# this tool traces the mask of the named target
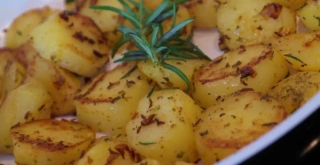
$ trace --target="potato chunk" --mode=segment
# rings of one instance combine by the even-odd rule
[[[208,107],[221,97],[232,93],[243,88],[252,88],[257,91],[266,93],[271,87],[284,78],[288,73],[288,69],[284,57],[276,50],[271,47],[260,45],[253,45],[233,50],[218,57],[197,71],[194,76],[194,89],[192,93],[192,96],[200,106],[205,108]]]
[[[30,32],[31,39],[30,41],[32,45],[39,53],[42,58],[49,60],[70,71],[86,77],[91,77],[97,75],[109,58],[108,54],[110,49],[106,46],[106,42],[100,30],[92,20],[88,17],[68,11],[62,11],[62,12],[54,14],[40,25]]]
[[[138,101],[149,92],[152,86],[152,82],[137,69],[130,73],[127,77],[123,78],[135,65],[135,63],[125,63],[112,70],[102,73],[96,77],[89,83],[85,85],[75,97],[74,103],[76,107],[77,116],[80,123],[87,125],[96,130],[94,131],[108,133],[114,135],[121,134],[125,134],[125,127],[127,123],[131,118],[135,112],[138,104]]]
[[[32,9],[23,13],[22,14],[15,18],[7,30],[5,37],[5,46],[9,48],[16,48],[28,41],[29,37],[29,33],[36,27],[40,25],[47,18],[56,11],[47,6],[46,6],[42,8],[40,8]]]
[[[296,16],[294,12],[285,7],[275,3],[271,3],[267,0],[241,0],[243,1],[235,0],[228,0],[228,2],[220,6],[217,11],[217,25],[222,37],[222,42],[230,49],[234,49],[239,47],[242,45],[250,45],[255,44],[262,43],[272,38],[277,38],[282,36],[286,36],[295,33],[296,29]]]
[[[320,69],[320,53],[319,55],[320,47],[320,32],[308,32],[304,33],[294,34],[284,37],[282,37],[278,39],[274,39],[270,41],[270,44],[276,49],[280,51],[284,56],[288,62],[295,70],[302,71],[319,71]]]
[[[49,95],[45,87],[40,83],[36,81],[31,81],[27,83],[20,86],[8,93],[4,100],[0,106],[0,153],[12,153],[13,145],[12,141],[10,137],[10,128],[15,125],[20,123],[21,124],[28,121],[40,119],[46,119],[50,118],[51,114],[51,110],[52,100],[51,96]]]
[[[247,89],[243,89],[225,97],[208,108],[202,113],[198,124],[195,128],[195,136],[198,152],[201,159],[205,165],[209,165],[214,163],[217,161],[222,159],[248,144],[256,139],[271,129],[286,118],[287,114],[285,108],[273,97]]]
[[[287,7],[292,10],[296,10],[303,6],[304,6],[307,1],[308,0],[271,0],[271,1],[282,5],[286,7]]]
[[[3,88],[4,86],[5,93],[7,93],[21,85],[22,82],[25,76],[26,68],[17,60],[13,57],[9,58],[11,59],[8,59],[7,63],[4,69],[4,76],[3,74],[4,81]]]
[[[221,0],[217,1],[213,0],[200,0],[202,1],[196,0],[192,0],[183,5],[187,7],[189,11],[191,16],[194,17],[194,26],[197,28],[201,28],[205,29],[214,28],[217,26],[217,10],[220,5],[227,2],[225,1],[227,0]]]
[[[116,137],[118,136],[102,136],[93,143],[93,144],[86,153],[76,164],[79,165],[104,165],[102,164],[111,165],[132,165],[133,163],[137,163],[141,161],[141,157],[139,153],[138,153],[128,146],[128,142],[126,137],[124,136]]]
[[[112,48],[116,43],[118,41],[121,39],[122,35],[117,29],[120,24],[124,22],[125,19],[124,19],[117,13],[111,11],[92,9],[88,7],[93,6],[111,6],[119,9],[122,10],[124,9],[120,2],[117,0],[97,0],[93,1],[89,0],[76,0],[76,11],[83,15],[90,17],[97,25],[101,30],[104,36],[107,40],[106,42],[109,47]]]
[[[289,114],[290,114],[300,107],[313,97],[316,93],[320,91],[320,73],[318,72],[299,72],[297,73],[292,75],[276,84],[268,93],[278,99],[284,106]]]
[[[68,121],[64,120],[60,121],[56,120],[48,119],[46,120],[37,120],[14,126],[11,130],[11,137],[13,141],[14,147],[14,159],[17,164],[39,165],[55,165],[72,164],[81,157],[81,155],[85,153],[95,138],[95,132],[88,128],[75,122]]]
[[[192,162],[196,161],[198,158],[195,146],[193,124],[197,121],[202,109],[185,93],[178,89],[166,89],[153,92],[149,98],[146,96],[140,100],[139,105],[137,109],[137,113],[127,125],[127,129],[126,129],[129,145],[138,151],[142,156],[159,161],[160,164],[167,165],[173,164],[179,160],[183,161],[188,160]]]
[[[34,56],[33,60],[29,63],[27,68],[26,75],[24,81],[29,81],[35,79],[42,83],[46,88],[48,92],[52,97],[54,103],[52,106],[52,116],[60,116],[68,114],[72,114],[76,112],[74,104],[73,99],[77,90],[83,85],[79,78],[75,75],[61,68],[57,65],[38,56]]]
[[[138,62],[138,67],[145,75],[153,80],[157,83],[160,88],[171,88],[173,87],[178,88],[182,90],[186,90],[187,89],[187,85],[177,74],[170,70],[158,65],[154,65],[150,60],[146,61],[142,61]],[[201,66],[209,62],[202,60],[187,60],[185,61],[167,61],[167,63],[176,67],[182,71],[186,75],[190,82],[195,71],[196,70]]]
[[[17,87],[21,84],[24,77],[25,71],[25,67],[15,58],[16,52],[16,51],[9,49],[5,48],[1,48],[3,49],[0,49],[0,103],[2,102],[6,94]]]
[[[308,0],[306,4],[301,8],[298,11],[297,9],[297,13],[301,21],[304,25],[306,27],[310,30],[315,30],[313,31],[320,30],[319,22],[320,20],[320,5],[318,1],[312,0]]]

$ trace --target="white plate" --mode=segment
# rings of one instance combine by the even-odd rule
[[[295,127],[307,117],[313,113],[320,105],[320,92],[312,99],[284,121],[278,125],[273,129],[252,143],[248,145],[232,155],[221,161],[216,165],[230,165],[237,164],[249,158],[258,152],[262,150],[280,138]],[[3,45],[4,39],[4,29],[8,27],[13,19],[23,12],[29,9],[37,7],[42,7],[48,5],[54,8],[62,9],[64,1],[62,0],[1,0],[0,5],[0,45]],[[218,47],[218,39],[219,35],[217,30],[210,30],[206,31],[199,31],[195,32],[194,42],[208,55],[211,57],[215,57],[222,54]],[[9,165],[15,165],[12,155],[8,155],[0,154],[0,164]]]

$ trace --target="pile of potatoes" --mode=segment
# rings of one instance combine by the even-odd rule
[[[212,164],[232,154],[261,136],[280,123],[317,93],[320,89],[320,67],[319,62],[320,26],[319,4],[312,0],[191,0],[178,6],[176,22],[191,18],[195,20],[183,29],[185,38],[195,30],[218,29],[220,36],[219,46],[224,53],[210,61],[199,59],[167,62],[183,71],[192,84],[188,92],[184,81],[171,71],[147,61],[129,62],[114,66],[109,55],[115,44],[123,35],[116,29],[122,24],[131,26],[129,22],[114,12],[89,9],[91,5],[109,5],[125,10],[118,0],[77,0],[66,2],[65,10],[52,9],[48,7],[29,10],[15,19],[6,31],[5,46],[0,49],[0,153],[14,154],[16,164],[45,165],[70,164],[85,165],[102,164],[113,165],[117,164],[188,165],[200,163],[207,165]],[[143,0],[144,5],[154,11],[162,0]],[[168,20],[163,22],[164,32],[169,30],[172,22]],[[297,23],[303,24],[307,32],[300,32]],[[56,119],[71,116],[76,120]],[[132,49],[132,45],[125,45],[122,49]],[[97,138],[98,132],[104,135]]]

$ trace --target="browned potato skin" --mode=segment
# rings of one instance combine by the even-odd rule
[[[50,60],[61,67],[79,75],[86,77],[92,77],[98,74],[109,60],[109,49],[106,43],[106,40],[102,34],[101,30],[98,27],[89,17],[70,11],[63,11],[54,14],[30,33],[30,42],[43,59]]]
[[[32,81],[33,79],[37,80],[45,86],[48,92],[52,97],[54,104],[52,104],[51,114],[54,116],[61,116],[69,114],[73,114],[76,112],[74,104],[73,99],[77,90],[81,87],[83,83],[81,82],[80,78],[66,70],[65,70],[57,65],[38,56],[34,56],[33,60],[31,60],[27,67],[26,74],[24,80],[24,82]]]
[[[16,88],[21,84],[25,75],[25,66],[16,58],[16,54],[17,54],[16,50],[5,48],[1,48],[0,51],[0,103],[4,98],[7,93]]]
[[[23,84],[14,89],[8,93],[3,101],[0,106],[0,153],[12,153],[13,149],[13,143],[10,137],[10,128],[15,125],[20,123],[21,124],[29,121],[43,119],[49,119],[51,116],[51,106],[53,102],[51,97],[48,93],[46,89],[42,84],[35,80]]]
[[[119,0],[94,0],[96,1],[88,0],[76,0],[75,3],[75,11],[79,13],[89,17],[94,21],[101,30],[102,31],[104,36],[107,40],[107,45],[111,48],[121,39],[122,35],[121,33],[117,32],[117,29],[120,24],[124,22],[125,19],[124,19],[116,13],[111,11],[106,11],[90,9],[89,7],[92,6],[100,6],[98,5],[107,6],[112,6],[120,9],[124,9],[120,2],[117,1]],[[104,21],[107,20],[109,21]]]
[[[197,121],[202,109],[185,93],[178,89],[165,89],[163,90],[154,91],[149,97],[145,96],[140,101],[136,113],[127,124],[126,131],[129,145],[141,154],[147,158],[154,159],[165,165],[171,165],[180,160],[182,161],[187,159],[191,162],[197,161],[198,157],[194,140],[194,130],[193,126]],[[148,145],[149,141],[152,143]]]
[[[217,11],[217,26],[220,32],[221,41],[220,39],[221,49],[231,50],[239,47],[243,45],[251,45],[265,42],[273,38],[277,38],[290,35],[296,33],[296,13],[283,6],[275,3],[271,3],[269,0],[261,0],[257,1],[245,0],[240,1],[236,0],[228,0],[228,2],[221,5],[220,6]]]
[[[244,47],[230,51],[214,59],[214,60],[200,68],[193,76],[193,84],[192,97],[201,107],[206,108],[213,104],[216,100],[218,98],[232,93],[243,88],[252,88],[257,91],[266,93],[273,86],[279,81],[283,79],[288,73],[288,69],[286,65],[286,61],[280,53],[272,47],[260,45],[253,45],[251,46]]]
[[[307,1],[308,0],[270,0],[273,2],[278,3],[282,5],[287,7],[292,10],[296,10],[303,6]]]
[[[133,63],[124,63],[111,70],[101,73],[79,90],[74,99],[74,103],[76,107],[77,115],[79,122],[92,128],[96,131],[106,133],[110,135],[126,134],[125,130],[127,123],[135,113],[138,105],[138,101],[148,93],[153,85],[153,81],[148,78],[141,72],[137,69],[132,72],[127,78],[121,78],[137,63],[131,62]]]
[[[226,157],[260,137],[286,118],[287,114],[285,108],[274,98],[268,95],[254,91],[250,89],[243,89],[220,99],[212,106],[206,109],[201,115],[198,123],[195,128],[195,135],[198,153],[201,159],[205,165],[209,165]]]
[[[63,165],[72,164],[82,156],[86,152],[90,145],[95,139],[95,132],[89,128],[78,123],[72,121],[47,119],[48,120],[36,120],[22,124],[19,124],[11,128],[11,137],[13,141],[14,145],[14,159],[17,164],[40,165]]]
[[[42,8],[40,8],[32,9],[23,13],[14,19],[14,20],[8,29],[7,29],[5,37],[5,46],[9,48],[16,48],[27,41],[29,38],[29,34],[32,30],[43,22],[48,17],[53,13],[56,12],[47,6],[46,6]]]
[[[95,140],[95,141],[90,147],[83,157],[76,162],[76,165],[100,165],[104,164],[111,165],[131,165],[134,163],[138,163],[140,162],[142,158],[140,154],[138,153],[132,148],[128,146],[128,141],[126,137],[121,135],[116,135],[118,136],[103,136]]]
[[[16,84],[20,85],[21,81],[17,81],[16,83],[8,82],[8,79],[4,77],[9,76],[6,70],[10,69],[8,65],[9,64],[11,65],[13,61],[14,62],[16,62],[20,63],[14,58],[16,53],[14,52],[16,51],[6,48],[1,48],[0,51],[0,103],[1,103],[5,96],[11,89],[6,89],[7,84],[8,85],[16,87]],[[10,62],[11,60],[12,62]],[[11,76],[13,76],[12,74]],[[12,88],[11,86],[10,88]],[[23,72],[22,73],[23,75]]]
[[[318,92],[320,91],[320,73],[318,72],[298,72],[281,81],[274,86],[274,87],[267,93],[276,98],[281,102],[286,109],[289,115],[290,114],[292,113],[296,110],[303,105],[309,100]]]

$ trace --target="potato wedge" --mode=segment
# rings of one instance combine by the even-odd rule
[[[263,43],[273,38],[276,38],[296,33],[296,16],[294,12],[285,7],[275,3],[271,3],[267,0],[251,1],[253,0],[228,0],[228,2],[220,6],[217,11],[217,26],[221,34],[222,39],[220,40],[230,49],[234,49],[239,47],[242,45],[250,45],[254,44]]]
[[[187,85],[177,74],[172,71],[161,66],[152,64],[153,63],[149,60],[147,61],[142,61],[138,62],[138,67],[141,72],[156,82],[160,88],[171,88],[173,87],[178,88],[182,90],[186,90],[187,89]],[[190,82],[191,82],[194,72],[202,66],[208,63],[208,61],[204,60],[187,60],[185,61],[167,61],[167,63],[176,67],[182,71],[186,76]]]
[[[102,35],[102,33],[93,21],[88,17],[68,11],[62,11],[62,12],[54,14],[40,25],[30,32],[30,44],[39,52],[40,56],[57,64],[61,67],[85,77],[91,77],[96,75],[103,69],[103,65],[109,61],[109,49],[106,45],[106,41]]]
[[[50,7],[46,6],[45,7],[32,9],[25,12],[15,18],[9,27],[6,31],[5,40],[5,46],[9,48],[16,48],[28,41],[29,37],[29,33],[36,27],[40,25],[43,22],[52,14],[57,11],[50,8]]]
[[[137,69],[130,73],[127,77],[123,78],[136,64],[134,63],[125,63],[118,66],[114,69],[103,73],[94,78],[91,82],[85,85],[75,97],[74,103],[76,107],[77,116],[80,123],[87,125],[96,130],[94,131],[107,133],[112,135],[125,134],[125,127],[128,122],[136,111],[138,101],[148,93],[153,85],[152,82]]]
[[[127,125],[126,131],[128,139],[129,145],[142,155],[144,157],[157,160],[160,164],[169,165],[174,163],[179,160],[183,161],[188,160],[191,162],[195,162],[198,158],[195,146],[193,126],[196,122],[202,110],[189,96],[179,89],[166,89],[164,90],[154,91],[149,98],[146,96],[140,100],[136,115],[132,119]]]
[[[95,132],[89,128],[79,124],[75,122],[63,120],[61,121],[49,119],[45,120],[37,120],[14,126],[10,131],[14,146],[14,159],[17,164],[40,165],[61,165],[72,164],[82,156],[86,152],[90,145],[95,139]]]
[[[319,48],[320,42],[320,32],[307,32],[303,33],[295,34],[280,38],[271,40],[269,44],[270,44],[281,53],[282,53],[288,62],[295,70],[300,71],[319,71],[320,69],[320,56],[319,52],[320,46]]]
[[[221,97],[232,93],[243,88],[252,88],[257,91],[265,93],[270,90],[271,87],[281,80],[285,78],[288,73],[288,69],[284,57],[278,51],[271,47],[260,45],[253,45],[233,50],[218,57],[197,71],[194,76],[192,96],[201,107],[206,108],[212,105],[215,101]]]
[[[292,75],[276,84],[268,93],[269,94],[279,100],[286,109],[288,113],[289,114],[294,113],[293,112],[304,104],[313,97],[316,93],[320,91],[320,73],[318,72],[299,72],[297,73]]]
[[[36,81],[31,81],[22,85],[8,93],[4,100],[0,106],[0,153],[12,153],[13,149],[13,145],[12,141],[10,137],[10,128],[15,125],[20,123],[20,124],[24,123],[28,121],[40,119],[49,119],[51,116],[51,112],[52,98],[47,92],[46,88],[40,83]]]
[[[198,123],[195,128],[195,136],[198,152],[201,159],[205,165],[210,165],[222,159],[238,150],[258,138],[265,133],[270,130],[276,125],[285,119],[287,115],[285,108],[273,97],[247,89],[243,89],[225,97],[208,108],[202,113]]]
[[[73,114],[76,112],[74,103],[73,99],[77,90],[81,87],[83,83],[81,82],[80,78],[73,74],[68,71],[61,68],[57,65],[38,56],[35,56],[29,64],[27,68],[26,75],[24,81],[27,82],[31,80],[35,79],[41,83],[45,86],[48,92],[52,97],[54,103],[51,108],[52,116],[60,116],[69,114]]]
[[[83,157],[74,164],[79,165],[104,165],[102,164],[111,165],[131,165],[131,164],[140,162],[142,158],[141,157],[139,153],[138,153],[128,146],[128,142],[126,137],[124,136],[102,136],[94,142],[92,146],[91,146]]]

